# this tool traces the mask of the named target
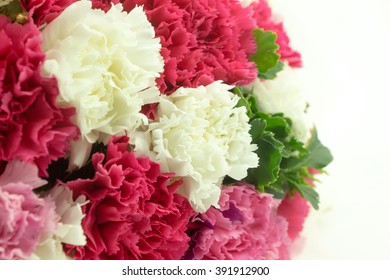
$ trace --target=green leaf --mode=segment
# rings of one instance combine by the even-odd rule
[[[240,98],[241,99],[237,102],[236,107],[245,107],[246,109],[246,113],[249,118],[252,118],[253,116],[252,109],[252,105],[249,100],[248,101],[241,87],[240,86],[236,86],[233,90],[233,93],[239,96]]]
[[[294,157],[296,159],[301,159],[305,156],[307,155],[308,151],[305,147],[304,143],[303,143],[299,141],[295,138],[294,137],[289,140],[289,141],[284,143],[285,147],[285,148],[283,151],[283,156],[285,159],[283,160],[290,158],[290,157]],[[282,162],[282,166],[284,166],[284,162]]]
[[[302,175],[300,171],[296,171],[292,172],[285,174],[284,173],[286,181],[289,186],[289,190],[292,195],[294,190],[295,190],[312,205],[314,209],[318,210],[319,208],[319,196],[318,194],[312,186],[310,186],[308,182],[307,182],[304,174],[307,172],[305,167],[305,169],[301,169],[301,171],[305,170]]]
[[[261,136],[257,135],[253,138],[253,142],[258,146],[257,152],[259,159],[259,166],[248,170],[248,177],[244,180],[254,185],[261,190],[264,190],[264,186],[270,185],[277,180],[280,169],[280,163],[282,159],[282,151],[284,146],[281,142],[275,139],[272,133],[265,131]]]
[[[280,46],[276,42],[277,34],[271,31],[265,31],[262,29],[255,29],[253,30],[255,41],[257,46],[257,50],[255,54],[251,57],[251,61],[255,62],[259,73],[259,77],[265,79],[271,79],[275,77],[277,72],[281,71],[283,68],[283,64],[279,63],[280,55],[276,53]]]
[[[252,143],[254,143],[258,142],[261,138],[265,129],[266,125],[266,123],[264,120],[258,119],[254,119],[254,120],[250,122],[251,128],[249,132],[252,138]]]
[[[312,134],[309,144],[307,148],[308,152],[303,158],[290,158],[283,162],[283,168],[290,170],[298,169],[304,167],[311,167],[319,170],[324,168],[334,159],[329,149],[323,145],[320,141],[318,137],[316,128],[314,128]]]
[[[280,200],[284,199],[285,195],[286,195],[284,190],[283,189],[275,188],[271,187],[274,185],[272,185],[264,187],[264,189],[263,193],[265,193],[272,194],[275,199],[280,199]]]
[[[284,179],[282,178],[283,176],[281,175],[282,169],[279,174],[279,178],[273,183],[269,185],[264,187],[266,193],[272,194],[276,199],[282,199],[285,197],[286,193],[288,190],[288,185]]]
[[[315,190],[313,187],[302,185],[295,185],[295,188],[303,198],[304,198],[312,205],[314,209],[318,210],[319,208],[319,195]]]
[[[329,149],[322,144],[319,139],[318,136],[316,128],[313,129],[313,130],[311,139],[309,143],[308,149],[310,153],[309,154],[307,158],[306,165],[310,167],[312,167],[316,169],[322,169],[328,165],[333,159],[333,157]]]
[[[248,103],[250,104],[250,108],[252,113],[252,118],[255,118],[257,115],[259,111],[257,107],[256,100],[254,96],[250,95],[247,98]]]
[[[281,61],[277,61],[279,62],[275,66],[271,68],[267,71],[264,73],[260,73],[259,71],[258,77],[265,80],[271,80],[276,78],[278,73],[283,70],[284,66],[284,65]]]
[[[276,115],[269,115],[266,119],[267,125],[266,129],[269,131],[273,132],[275,136],[278,140],[282,141],[290,135],[292,131],[291,126],[285,117]]]

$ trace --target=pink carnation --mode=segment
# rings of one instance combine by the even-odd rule
[[[4,172],[0,177],[0,259],[27,259],[33,252],[38,243],[43,232],[50,232],[54,230],[58,218],[55,212],[55,208],[54,203],[38,197],[33,191],[34,187],[39,186],[40,180],[37,175],[37,169],[35,166],[22,164],[16,161],[12,161],[7,166]]]
[[[185,258],[194,259],[216,259],[220,260],[233,259],[285,259],[289,258],[289,249],[290,241],[287,235],[287,221],[282,217],[278,216],[276,212],[279,202],[267,194],[260,194],[253,186],[247,185],[241,186],[231,186],[223,188],[219,204],[221,209],[211,208],[204,214],[200,215],[194,219],[190,233],[192,236],[192,245]]]
[[[14,158],[20,159],[26,162],[35,162],[40,170],[40,175],[47,175],[46,169],[51,161],[64,156],[70,140],[77,138],[78,131],[75,125],[70,121],[76,110],[69,108],[57,108],[56,99],[59,94],[56,78],[45,78],[40,75],[41,67],[45,57],[41,49],[41,36],[39,31],[33,23],[23,25],[11,23],[6,17],[0,15],[0,141],[0,160],[7,161]]]
[[[308,215],[310,210],[310,206],[307,200],[302,197],[298,192],[294,192],[294,196],[287,195],[283,200],[278,209],[278,214],[284,217],[288,222],[288,233],[291,240],[295,240],[299,236],[303,229],[305,221]],[[308,167],[308,172],[314,175],[321,173],[314,168]],[[307,177],[306,180],[310,185],[314,187],[315,185],[313,180]]]
[[[113,4],[115,5],[119,3],[123,2],[123,0],[91,0],[92,4],[92,8],[96,9],[100,9],[106,12],[111,8]]]
[[[160,38],[162,46],[161,53],[165,61],[164,73],[157,81],[161,91],[167,94],[171,93],[179,87],[196,87],[200,85],[207,85],[216,80],[221,80],[228,84],[247,84],[253,81],[257,75],[257,70],[254,63],[248,61],[255,48],[252,31],[256,24],[251,16],[250,8],[243,8],[238,1],[230,0],[196,0],[192,1],[174,0],[158,0],[154,1],[140,0],[125,0],[123,4],[125,10],[130,11],[136,4],[143,5],[148,17],[155,29],[156,35]]]
[[[305,221],[308,215],[310,210],[310,206],[307,200],[302,197],[298,192],[294,192],[294,196],[287,195],[283,200],[278,209],[278,214],[282,216],[287,220],[288,224],[288,233],[291,240],[295,240],[299,236],[303,229]],[[319,174],[320,172],[314,168],[308,167],[308,172],[313,175]],[[314,187],[315,185],[313,180],[307,177],[306,180],[310,185]]]
[[[286,219],[288,223],[288,234],[291,240],[295,240],[300,234],[303,229],[305,221],[309,213],[310,208],[308,203],[306,199],[302,198],[299,193],[295,192],[293,198],[288,195],[284,198],[278,209],[278,214]]]
[[[39,26],[50,23],[52,21],[58,16],[69,6],[79,0],[20,0],[22,7],[28,12],[29,12],[36,25]],[[122,0],[91,0],[93,9],[100,9],[106,12],[111,8],[112,4],[117,4],[124,1]]]
[[[80,179],[66,183],[76,197],[84,194],[90,202],[84,206],[85,219],[81,222],[87,239],[87,246],[81,247],[67,246],[67,252],[77,259],[180,259],[188,248],[189,237],[185,234],[190,217],[194,214],[190,204],[182,197],[175,193],[181,182],[170,182],[172,174],[161,174],[159,165],[146,158],[136,158],[134,153],[128,151],[128,137],[114,137],[108,144],[106,155],[99,153],[95,153],[92,158],[92,162],[94,175],[93,179]]]
[[[57,17],[65,9],[73,3],[77,2],[79,0],[20,0],[20,3],[25,10],[29,13],[33,20],[36,25],[39,26],[49,23]]]
[[[281,60],[288,62],[291,67],[302,67],[302,62],[300,53],[294,50],[290,46],[290,40],[287,34],[284,29],[283,23],[275,22],[272,18],[272,12],[266,0],[259,0],[258,3],[251,3],[250,7],[253,11],[253,16],[256,21],[258,27],[262,28],[265,30],[271,30],[277,34],[277,43],[280,47],[278,52],[281,56]]]

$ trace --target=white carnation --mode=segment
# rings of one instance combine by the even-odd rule
[[[310,136],[310,130],[312,127],[312,122],[306,111],[308,106],[306,100],[303,96],[301,86],[302,83],[297,72],[299,70],[291,68],[286,63],[283,71],[279,72],[276,79],[271,80],[261,81],[257,79],[251,84],[246,87],[247,91],[253,89],[253,93],[256,99],[258,109],[266,113],[282,113],[293,121],[293,132],[295,137],[305,144]]]
[[[132,131],[142,124],[147,122],[146,116],[140,113],[142,105],[156,102],[159,94],[155,80],[163,70],[163,60],[160,54],[161,45],[155,35],[154,30],[141,7],[136,7],[129,13],[123,12],[120,4],[112,6],[110,10],[106,13],[98,9],[92,9],[90,1],[77,1],[66,9],[54,20],[46,26],[42,32],[43,40],[43,49],[47,55],[42,74],[49,76],[54,75],[58,79],[60,92],[59,105],[76,107],[77,113],[77,123],[83,136],[90,144],[99,141],[106,142],[109,136],[128,131]]]
[[[86,238],[81,225],[81,221],[84,216],[80,207],[86,203],[85,196],[81,196],[76,199],[76,201],[73,201],[72,196],[72,192],[69,188],[62,186],[57,186],[48,193],[48,198],[56,204],[56,213],[60,218],[55,231],[43,235],[40,242],[32,256],[32,259],[57,259],[64,260],[69,258],[64,252],[62,246],[63,243],[77,246],[82,246],[86,245]]]
[[[184,183],[178,192],[189,199],[194,209],[199,212],[204,212],[211,206],[218,207],[221,182],[226,175],[238,180],[247,176],[247,169],[258,165],[258,158],[254,151],[258,148],[251,141],[249,120],[243,107],[235,108],[239,98],[229,91],[232,87],[217,81],[205,87],[201,86],[197,88],[180,88],[172,94],[166,97],[161,97],[160,103],[158,107],[158,117],[156,122],[150,123],[147,131],[134,134],[132,138],[136,153],[142,156],[148,156],[159,163],[163,172],[173,172],[178,176],[183,178]]]

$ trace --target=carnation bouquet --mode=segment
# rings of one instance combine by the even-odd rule
[[[222,0],[0,0],[0,259],[287,259],[291,257],[291,244],[298,238],[310,208],[319,208],[319,197],[314,187],[315,177],[333,160],[329,150],[319,141],[316,129],[308,116],[308,106],[301,94],[297,74],[302,63],[300,54],[292,48],[282,22],[277,20],[266,0],[250,1]]]

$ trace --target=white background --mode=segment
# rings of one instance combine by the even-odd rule
[[[332,151],[335,159],[327,169],[329,176],[321,176],[322,183],[317,187],[321,197],[320,211],[312,210],[303,233],[304,244],[303,249],[295,258],[300,259],[390,259],[390,117],[390,0],[270,0],[275,11],[283,17],[293,45],[302,53],[304,63],[305,93],[311,105],[311,113],[316,123],[320,138]]]
[[[139,260],[133,261],[125,260],[109,261],[22,261],[0,261],[0,268],[2,279],[36,279],[43,280],[64,279],[125,280],[187,280],[212,279],[235,280],[262,279],[273,280],[288,279],[313,280],[313,274],[316,280],[328,280],[334,278],[336,274],[338,279],[389,279],[390,273],[388,269],[389,261],[378,261],[374,262],[368,261],[272,261],[244,260],[224,261],[194,260],[190,261],[148,260]],[[248,273],[246,268],[259,268],[260,272],[270,271],[268,275],[251,275],[241,275],[241,270],[236,276],[233,269],[244,267],[244,274]],[[163,275],[163,269],[172,271]],[[171,275],[178,274],[179,268],[183,275]],[[269,267],[268,271],[260,268]],[[151,270],[156,270],[154,277]],[[206,273],[199,273],[201,269]],[[148,268],[150,272],[145,273]]]

